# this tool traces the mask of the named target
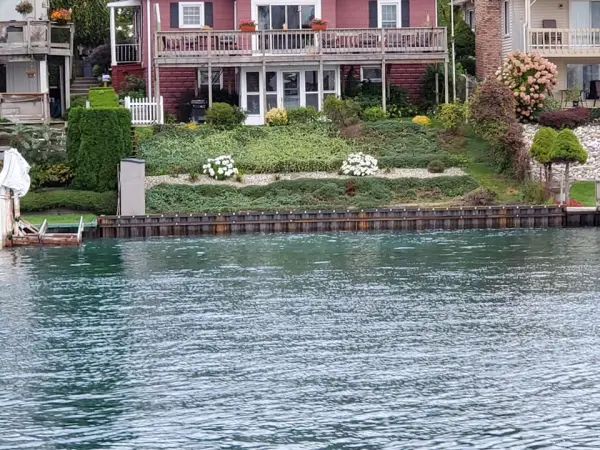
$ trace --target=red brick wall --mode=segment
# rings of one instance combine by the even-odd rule
[[[121,83],[126,76],[130,75],[134,75],[145,80],[146,82],[146,72],[144,68],[139,64],[128,64],[124,65],[113,66],[111,74],[112,84],[114,88],[118,93]]]
[[[501,64],[502,58],[501,0],[477,0],[475,3],[475,18],[476,28],[475,32],[477,77],[481,79],[492,76]]]

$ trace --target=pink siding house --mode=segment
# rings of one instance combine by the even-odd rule
[[[412,101],[418,101],[421,91],[421,78],[428,64],[448,61],[446,29],[437,27],[436,0],[215,0],[211,1],[122,0],[109,3],[112,18],[116,7],[132,7],[136,9],[136,25],[133,39],[126,43],[115,42],[115,21],[111,19],[111,48],[113,84],[117,87],[126,75],[133,74],[144,77],[152,96],[163,95],[166,111],[176,112],[179,105],[195,98],[203,98],[210,104],[218,96],[230,94],[248,114],[247,124],[263,124],[265,112],[274,107],[292,108],[311,105],[319,110],[328,95],[341,95],[347,74],[381,83],[385,106],[385,87],[392,83],[406,88]],[[254,31],[240,30],[239,22],[252,19],[257,25]],[[327,20],[326,30],[313,29],[312,19]]]

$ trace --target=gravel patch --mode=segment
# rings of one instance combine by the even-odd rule
[[[586,125],[573,130],[575,134],[584,148],[588,153],[588,159],[587,163],[583,165],[577,164],[572,164],[569,171],[571,179],[582,180],[593,180],[600,177],[600,125]],[[523,126],[523,136],[527,149],[530,149],[536,132],[540,129],[540,125],[533,125],[527,124]],[[553,164],[552,169],[553,175],[557,180],[561,179],[564,172],[564,165],[558,164]],[[540,165],[532,161],[532,177],[539,178],[540,170]]]
[[[248,174],[243,176],[243,182],[241,183],[231,179],[220,181],[201,174],[196,182],[191,182],[188,175],[180,175],[177,177],[167,175],[159,176],[147,176],[145,179],[145,188],[149,189],[160,184],[189,185],[202,185],[206,184],[223,185],[228,185],[236,187],[255,186],[267,185],[274,182],[281,180],[314,179],[347,179],[352,177],[326,172],[299,172],[297,173],[265,174]],[[449,168],[443,173],[430,173],[425,169],[394,169],[388,172],[381,170],[375,177],[392,179],[399,178],[430,178],[442,176],[461,176],[465,175],[464,171],[458,168]]]

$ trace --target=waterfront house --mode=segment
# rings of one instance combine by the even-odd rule
[[[593,93],[596,80],[600,80],[600,1],[580,0],[455,0],[455,4],[462,6],[466,21],[475,29],[476,37],[477,75],[482,78],[493,75],[500,65],[504,56],[514,50],[539,53],[558,66],[558,84],[556,88],[559,92],[577,86]]]
[[[14,9],[18,1],[0,1],[0,117],[15,122],[41,122],[60,115],[70,105],[70,85],[73,43],[73,24],[56,24],[48,20],[47,0],[30,0],[33,11],[22,15]]]
[[[238,96],[240,106],[248,112],[247,124],[263,124],[265,113],[273,107],[291,108],[311,105],[320,110],[325,97],[340,94],[348,76],[382,83],[383,104],[385,108],[387,85],[393,84],[406,88],[412,101],[417,102],[422,91],[422,77],[428,64],[448,62],[446,29],[437,27],[436,0],[216,0],[212,1],[122,0],[107,4],[111,11],[111,61],[113,85],[118,88],[125,75],[136,75],[145,78],[148,89],[154,97],[163,96],[166,111],[173,113],[184,99],[204,97],[208,104],[212,104],[215,87]],[[116,8],[134,8],[133,38],[126,43],[116,42]],[[313,19],[327,20],[326,30],[314,25]],[[240,28],[240,21],[254,21],[256,26]]]

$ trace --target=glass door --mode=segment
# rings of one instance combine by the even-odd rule
[[[258,5],[258,30],[287,30],[310,29],[315,15],[315,5],[291,5],[270,4],[268,5]],[[307,45],[312,45],[312,36],[304,36],[300,33],[279,33],[266,35],[264,45],[265,50],[276,50],[297,49],[302,48]]]
[[[283,107],[287,109],[300,107],[300,72],[282,72],[283,84]]]

